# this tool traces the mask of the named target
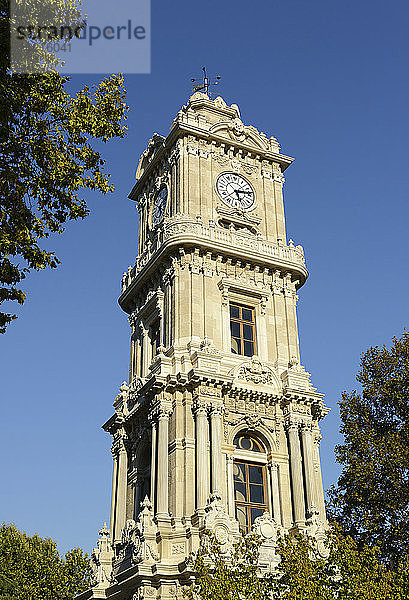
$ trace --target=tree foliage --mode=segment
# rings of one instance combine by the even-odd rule
[[[7,0],[0,0],[1,55],[0,66],[0,304],[7,301],[25,302],[26,295],[19,285],[29,271],[56,267],[59,261],[54,252],[44,249],[40,243],[52,234],[63,232],[66,221],[86,218],[89,211],[82,194],[85,189],[97,190],[105,194],[114,190],[104,169],[104,159],[92,144],[95,139],[104,142],[116,137],[124,137],[126,129],[124,122],[126,111],[124,81],[122,75],[111,75],[91,90],[88,85],[72,96],[65,90],[69,77],[63,77],[55,70],[42,74],[19,74],[10,72],[10,51],[8,39],[9,13]],[[0,311],[0,332],[4,333],[8,325],[16,316]],[[61,11],[61,0],[47,0],[47,10]],[[37,1],[27,6],[42,6]]]
[[[211,537],[191,559],[191,568],[196,574],[195,584],[184,593],[189,600],[369,600],[403,600],[409,597],[409,566],[403,563],[394,571],[387,569],[379,559],[379,550],[365,545],[361,546],[349,536],[343,536],[339,528],[333,528],[328,533],[326,542],[328,556],[325,560],[318,554],[315,540],[305,535],[288,535],[279,540],[277,550],[280,557],[280,562],[275,572],[262,575],[258,566],[260,544],[261,540],[254,536],[243,537],[236,546],[232,557],[226,559],[216,541]]]
[[[260,542],[256,535],[244,537],[235,545],[232,553],[227,558],[223,553],[219,544],[210,534],[206,534],[203,542],[197,553],[191,557],[190,565],[196,576],[195,584],[186,590],[185,595],[188,600],[243,600],[249,598],[253,600],[271,600],[271,595],[276,589],[275,579],[270,573],[262,579],[258,576],[258,558]]]
[[[340,408],[344,443],[336,448],[337,461],[344,466],[336,487],[331,490],[330,514],[340,523],[344,530],[360,542],[379,546],[383,559],[395,564],[404,556],[409,557],[409,333],[405,332],[400,339],[394,338],[391,347],[373,347],[363,354],[357,380],[362,386],[362,392],[343,393]]]
[[[91,570],[88,557],[81,549],[77,548],[67,552],[63,558],[58,553],[55,542],[50,539],[43,539],[37,535],[29,536],[20,530],[13,524],[3,524],[0,528],[0,600],[72,600],[75,595],[89,588],[91,579]]]

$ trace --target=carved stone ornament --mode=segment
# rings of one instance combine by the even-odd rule
[[[259,552],[259,560],[261,568],[265,571],[273,571],[280,562],[280,557],[276,554],[277,540],[284,532],[282,527],[278,526],[275,521],[268,512],[264,512],[260,517],[256,518],[252,527],[252,532],[258,535],[262,540]]]
[[[306,521],[307,531],[310,537],[314,539],[314,543],[316,544],[316,548],[321,558],[328,558],[329,554],[329,549],[326,545],[326,523],[320,519],[320,514],[316,506],[313,503],[307,513],[307,519]]]
[[[242,364],[236,373],[237,380],[238,379],[259,384],[273,385],[277,386],[277,377],[271,368],[262,363],[256,356],[253,356],[249,362]]]
[[[122,570],[138,563],[153,564],[160,559],[157,549],[156,539],[157,527],[153,520],[153,514],[152,505],[147,495],[141,505],[142,509],[136,522],[131,519],[127,520],[125,526],[122,531],[116,567],[116,571]]]
[[[147,168],[152,162],[155,156],[159,150],[164,146],[165,138],[155,132],[152,137],[149,141],[147,147],[143,153],[142,153],[136,173],[136,179],[140,179],[144,172]]]
[[[231,553],[233,546],[239,535],[239,529],[238,522],[230,517],[226,511],[220,495],[218,492],[214,492],[209,499],[205,511],[204,528],[211,531],[220,545],[221,554],[227,554]]]
[[[220,353],[218,349],[216,347],[212,339],[207,337],[206,337],[201,341],[200,346],[200,350],[205,353],[210,354],[219,355]]]
[[[111,543],[108,529],[105,522],[104,525],[99,532],[100,536],[97,542],[97,548],[92,551],[90,563],[92,571],[92,579],[91,583],[92,587],[96,587],[102,590],[109,586],[113,581],[113,564],[114,552]]]

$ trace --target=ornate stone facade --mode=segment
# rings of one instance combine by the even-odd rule
[[[115,412],[103,427],[112,434],[113,476],[110,533],[104,528],[93,556],[94,586],[80,597],[129,600],[178,598],[193,576],[186,568],[186,557],[199,546],[203,530],[211,529],[227,554],[243,528],[252,529],[262,537],[261,568],[268,570],[277,566],[276,544],[279,533],[290,530],[311,531],[319,544],[326,523],[319,454],[319,421],[328,411],[300,361],[296,314],[297,292],[308,276],[303,249],[286,238],[282,190],[285,170],[294,159],[281,154],[277,140],[242,122],[237,105],[228,106],[220,97],[213,101],[198,91],[178,113],[166,138],[155,133],[139,161],[136,183],[129,197],[137,202],[139,213],[138,258],[123,276],[119,304],[129,316],[131,343],[129,381],[122,384],[114,403]],[[253,316],[251,350],[233,350],[231,311],[235,305]],[[241,200],[248,191],[236,187],[224,201],[215,183],[220,173],[244,177],[255,199],[252,203]]]

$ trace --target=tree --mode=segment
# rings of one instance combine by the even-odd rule
[[[275,572],[262,575],[258,566],[259,555],[261,540],[254,536],[243,537],[236,546],[232,557],[225,557],[216,541],[211,537],[192,558],[190,565],[196,576],[195,584],[184,593],[189,600],[390,600],[406,600],[409,593],[409,569],[407,564],[402,564],[394,571],[387,569],[379,559],[379,549],[363,545],[362,549],[355,540],[348,536],[343,536],[339,528],[335,527],[328,532],[326,542],[328,556],[324,559],[319,555],[315,540],[305,535],[286,535],[278,541],[277,550],[280,560]]]
[[[362,386],[362,394],[343,392],[340,407],[344,443],[336,448],[337,461],[344,466],[337,484],[330,492],[330,515],[338,521],[344,530],[360,542],[379,546],[382,558],[394,565],[404,556],[409,557],[409,333],[405,332],[400,339],[394,338],[391,347],[373,347],[363,354],[357,380]]]
[[[19,286],[30,270],[40,270],[48,267],[55,268],[59,262],[54,252],[41,248],[41,241],[53,234],[62,234],[66,221],[86,218],[89,211],[81,194],[84,189],[98,190],[105,195],[114,189],[104,171],[104,161],[100,153],[91,145],[93,140],[107,141],[116,137],[124,137],[126,129],[124,122],[126,111],[124,81],[122,75],[110,75],[92,90],[87,86],[72,97],[65,89],[69,78],[61,76],[55,69],[52,55],[47,58],[51,66],[49,72],[41,74],[19,74],[10,72],[9,15],[8,0],[0,0],[0,107],[1,112],[0,147],[0,305],[6,301],[24,302],[27,296]],[[0,333],[4,333],[7,326],[17,316],[0,311]],[[47,0],[47,10],[61,10],[61,0]],[[38,2],[25,4],[24,0],[22,5],[30,7],[43,6]],[[75,10],[71,18],[77,22]]]
[[[189,565],[195,574],[195,584],[186,590],[185,596],[190,600],[243,600],[248,598],[254,600],[271,600],[271,596],[277,588],[275,577],[270,572],[262,580],[258,575],[258,561],[260,541],[257,536],[243,536],[234,547],[232,553],[227,555],[221,550],[221,546],[211,534],[205,533],[201,546],[196,554],[191,557]]]
[[[360,600],[405,600],[409,595],[409,569],[406,563],[401,563],[395,571],[387,569],[379,559],[379,548],[365,545],[360,546],[352,537],[343,535],[336,525],[328,531],[326,543],[329,557],[322,559],[317,555],[314,539],[306,536],[288,536],[279,543],[279,553],[281,557],[279,582],[283,595],[279,596],[283,600],[333,600],[337,599]]]
[[[50,539],[43,539],[37,535],[29,536],[20,530],[13,524],[3,524],[0,528],[0,600],[72,600],[75,595],[89,588],[91,580],[91,570],[88,557],[82,550],[76,548],[68,552],[62,558],[57,551],[56,543]]]

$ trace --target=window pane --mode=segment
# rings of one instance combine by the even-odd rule
[[[231,335],[238,338],[240,337],[240,323],[235,321],[231,321],[230,325],[231,329]]]
[[[239,317],[239,307],[234,305],[230,305],[230,314],[231,318],[234,318],[238,319]]]
[[[252,446],[252,440],[248,438],[244,437],[241,437],[239,441],[239,447],[245,450],[251,450]]]
[[[263,487],[262,485],[250,484],[250,502],[258,504],[263,504],[264,502],[264,498]]]
[[[240,482],[245,482],[245,465],[241,463],[234,462],[233,467],[234,480]]]
[[[263,483],[263,471],[262,467],[254,465],[249,465],[249,479],[250,483],[254,483],[261,484]]]
[[[244,352],[243,354],[250,357],[254,355],[254,342],[244,341]]]
[[[253,326],[251,325],[243,324],[243,337],[245,340],[249,340],[253,341]]]
[[[244,483],[240,483],[236,481],[234,485],[235,497],[235,501],[241,502],[245,502],[247,501],[246,492],[246,486]]]
[[[253,322],[253,311],[249,309],[243,308],[242,311],[242,319],[245,321]]]
[[[247,529],[247,519],[246,508],[241,506],[236,506],[236,519],[238,520],[240,529],[246,531]]]
[[[233,338],[232,336],[231,343],[231,351],[236,354],[242,354],[241,349],[241,340],[237,338]]]
[[[253,524],[256,518],[262,515],[265,511],[265,509],[253,508],[251,508],[251,525]]]

